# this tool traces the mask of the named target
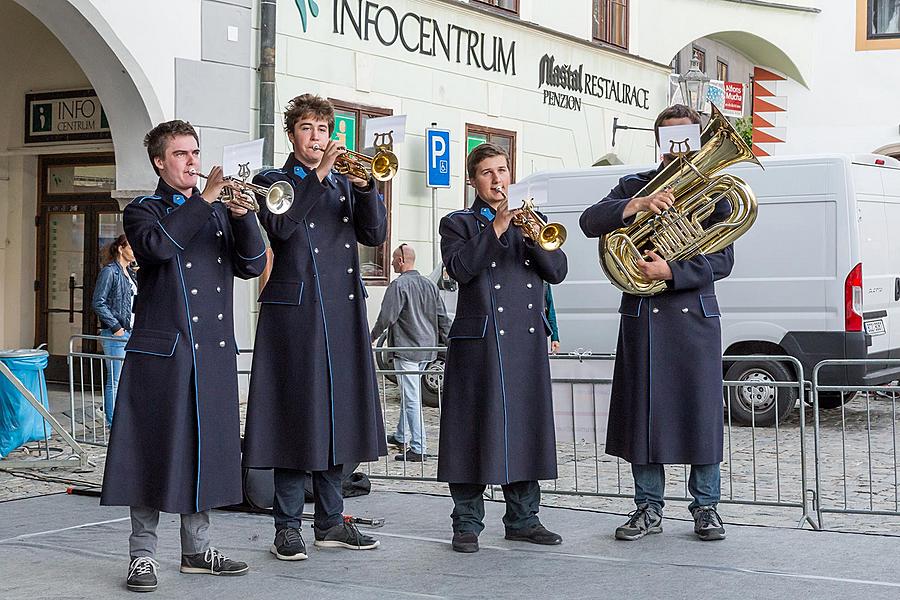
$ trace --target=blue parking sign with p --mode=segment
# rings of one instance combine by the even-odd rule
[[[426,133],[426,186],[434,188],[450,188],[450,130],[427,128]]]

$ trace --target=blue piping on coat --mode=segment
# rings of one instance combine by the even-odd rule
[[[160,227],[164,233],[172,242],[176,246],[182,251],[186,248],[183,247],[169,234],[160,221],[157,221],[157,223]]]

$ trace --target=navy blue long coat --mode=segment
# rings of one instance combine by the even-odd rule
[[[291,155],[283,169],[261,172],[253,182],[267,186],[276,181],[290,181],[296,193],[292,207],[279,216],[261,206],[260,219],[268,234],[275,259],[270,277],[259,298],[261,304],[255,343],[244,443],[244,466],[252,468],[284,468],[321,471],[333,464],[372,461],[387,453],[366,312],[366,290],[360,275],[357,243],[376,247],[384,242],[387,232],[387,215],[383,199],[371,181],[368,191],[356,190],[344,176],[332,173],[322,183]]]
[[[523,237],[520,228],[512,226],[498,239],[491,225],[494,212],[478,197],[470,209],[458,211],[442,218],[440,225],[442,257],[449,274],[459,282],[457,312],[450,330],[442,408],[438,480],[454,483],[502,484],[520,481],[556,479],[557,475],[555,436],[547,341],[551,329],[544,314],[544,282],[561,283],[567,272],[567,260],[563,250],[545,251]]]
[[[652,297],[640,297],[623,293],[619,311],[621,315],[607,432],[606,452],[635,464],[711,464],[721,462],[723,454],[723,406],[720,314],[713,282],[729,275],[733,266],[733,248],[729,246],[722,251],[669,262],[673,277],[665,291]],[[598,237],[627,225],[622,215],[627,203],[659,171],[655,170],[624,177],[606,198],[584,211],[580,219],[581,228],[588,237]],[[728,200],[721,200],[703,226],[723,220],[731,211]]]
[[[265,246],[255,215],[233,218],[223,203],[206,203],[196,190],[188,199],[160,180],[155,195],[136,198],[124,209],[124,229],[139,265],[137,294],[134,305],[135,321],[120,379],[105,469],[102,504],[152,507],[170,513],[191,513],[241,502],[240,425],[233,316],[233,277],[250,278],[260,275],[265,266]]]

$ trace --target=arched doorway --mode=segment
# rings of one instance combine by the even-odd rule
[[[71,334],[96,334],[97,322],[89,303],[100,264],[101,247],[121,230],[120,204],[115,190],[138,190],[152,188],[154,181],[148,178],[142,136],[161,115],[155,94],[141,73],[133,77],[134,64],[126,66],[128,54],[104,28],[104,20],[89,1],[0,0],[0,51],[5,59],[0,71],[5,86],[0,90],[0,107],[8,117],[0,127],[0,169],[6,176],[0,183],[0,205],[10,217],[4,227],[9,244],[0,263],[0,277],[5,282],[0,297],[0,347],[25,347],[47,343],[52,358],[47,373],[49,379],[68,379],[65,359]],[[34,125],[29,119],[34,97],[44,106],[62,110],[88,97],[99,106],[94,118],[103,122],[77,135],[32,136]],[[51,125],[43,111],[36,117],[40,124]],[[61,125],[54,113],[53,125]]]

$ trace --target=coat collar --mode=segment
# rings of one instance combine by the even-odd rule
[[[283,170],[290,176],[294,178],[297,183],[305,179],[312,169],[300,162],[293,153],[291,153],[285,163]],[[335,175],[333,171],[326,176],[325,182],[332,187],[336,187]]]
[[[181,206],[187,199],[182,193],[175,189],[167,183],[160,177],[158,183],[155,194],[162,198],[165,202],[173,207]],[[192,193],[190,197],[199,196],[200,192],[197,188],[193,188]]]

